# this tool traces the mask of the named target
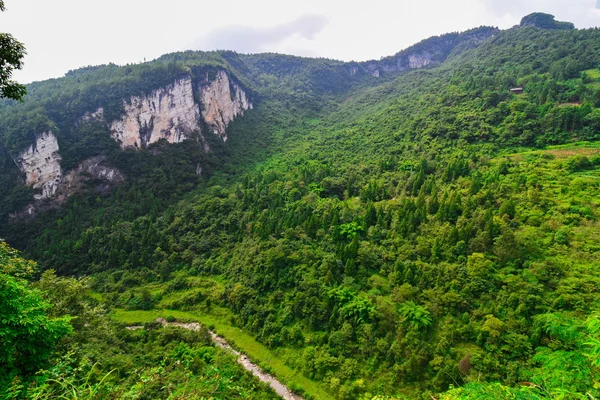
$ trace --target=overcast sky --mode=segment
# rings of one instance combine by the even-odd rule
[[[390,55],[427,37],[484,25],[508,28],[518,23],[524,15],[536,11],[552,13],[559,19],[574,22],[578,28],[600,26],[600,0],[324,0],[211,0],[103,0],[5,0],[7,11],[0,14],[0,31],[11,33],[26,46],[28,53],[23,70],[17,72],[16,77],[21,83],[61,76],[69,70],[84,66],[110,63],[125,64],[151,60],[165,53],[182,50],[232,49],[241,52],[272,52],[360,61]]]

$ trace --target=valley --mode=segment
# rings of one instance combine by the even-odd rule
[[[433,37],[378,61],[350,62],[267,53],[243,54],[230,51],[187,51],[168,54],[148,62],[119,66],[110,64],[70,71],[63,78],[31,83],[24,103],[0,98],[0,304],[4,305],[0,334],[10,344],[0,356],[0,390],[7,398],[250,399],[281,398],[263,382],[273,375],[278,392],[294,392],[286,398],[364,400],[397,399],[579,399],[598,397],[600,348],[600,29],[581,29],[536,12],[509,30],[485,27]]]

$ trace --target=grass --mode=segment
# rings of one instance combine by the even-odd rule
[[[120,309],[115,309],[112,315],[113,319],[119,322],[133,325],[153,321],[157,318],[171,316],[182,320],[197,321],[206,326],[214,326],[216,332],[227,340],[232,345],[248,356],[251,360],[276,376],[289,387],[301,387],[305,393],[316,399],[332,399],[334,398],[315,382],[307,378],[301,373],[292,369],[272,351],[238,328],[231,325],[228,321],[230,314],[224,309],[214,307],[212,313],[189,312],[185,311],[161,309],[146,311],[128,311]]]
[[[185,297],[199,293],[203,293],[203,291],[196,288],[192,288],[181,291],[173,292],[163,296],[161,300],[156,307],[163,308],[168,308],[169,304],[184,299]]]
[[[550,155],[557,159],[562,159],[578,155],[588,156],[600,155],[600,142],[593,142],[583,141],[581,142],[577,142],[560,145],[550,146],[544,149],[538,150],[530,150],[516,153],[508,154],[504,156],[496,158],[491,161],[499,161],[499,160],[507,157],[516,160],[523,160],[526,156],[537,155]]]
[[[91,291],[87,291],[89,292],[87,294],[92,298],[100,302],[104,301],[103,300],[102,294]]]

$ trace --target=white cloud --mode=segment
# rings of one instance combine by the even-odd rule
[[[290,22],[269,27],[235,26],[229,26],[217,29],[211,32],[203,38],[199,39],[192,47],[197,49],[206,50],[224,49],[229,50],[233,50],[244,53],[255,53],[269,51],[279,44],[289,39],[313,40],[316,34],[323,30],[328,23],[328,19],[325,15],[311,14],[306,14]]]

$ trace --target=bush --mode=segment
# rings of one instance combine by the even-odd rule
[[[555,243],[562,245],[568,245],[569,243],[569,233],[567,229],[565,228],[560,228],[555,234],[554,239]]]
[[[571,158],[567,161],[567,169],[572,172],[575,172],[584,170],[589,169],[592,165],[592,164],[588,158],[588,157],[580,155],[578,155]]]
[[[190,288],[190,285],[185,278],[181,276],[177,276],[173,281],[169,282],[165,290],[165,293],[169,293],[179,291],[185,290]]]

